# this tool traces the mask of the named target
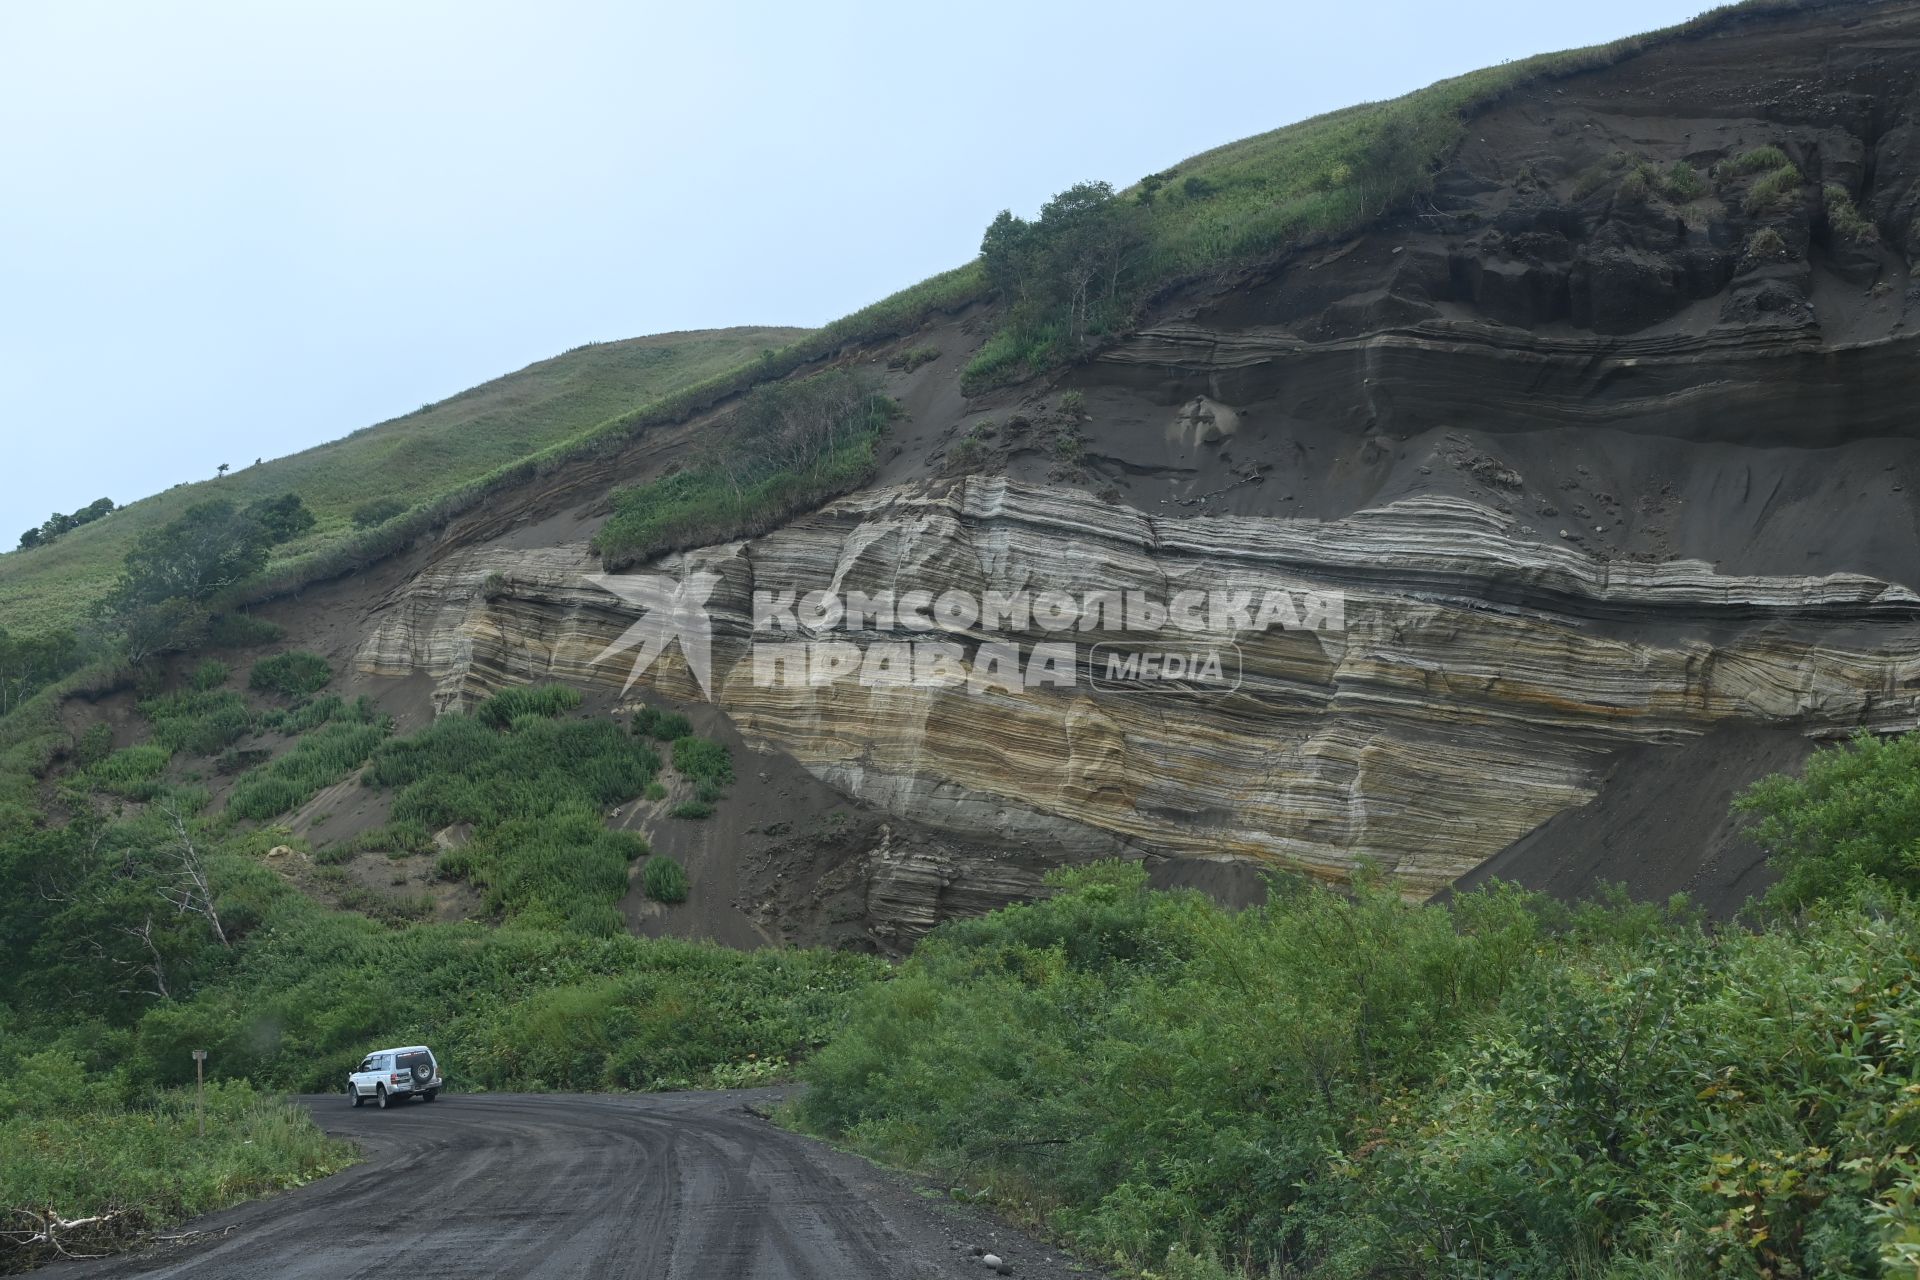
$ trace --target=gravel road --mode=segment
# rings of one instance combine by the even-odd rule
[[[995,1275],[970,1250],[987,1247],[1013,1266],[1015,1275],[1050,1280],[1099,1274],[1003,1225],[895,1174],[776,1127],[754,1113],[778,1100],[779,1090],[651,1095],[451,1095],[394,1109],[352,1108],[338,1095],[301,1098],[326,1131],[358,1142],[368,1158],[343,1174],[191,1223],[192,1241],[108,1260],[59,1264],[43,1273],[61,1277],[148,1277],[423,1280],[430,1277],[644,1277],[665,1280],[922,1280]]]

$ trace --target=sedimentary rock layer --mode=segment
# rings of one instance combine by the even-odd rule
[[[699,550],[652,567],[659,574],[712,573],[713,696],[751,743],[784,751],[850,795],[923,824],[1071,858],[1119,851],[1258,860],[1339,881],[1370,859],[1421,893],[1441,887],[1556,814],[1593,796],[1599,764],[1625,745],[1684,741],[1721,725],[1786,726],[1811,734],[1914,727],[1920,719],[1920,600],[1907,588],[1858,575],[1724,576],[1703,562],[1627,563],[1519,535],[1508,516],[1460,498],[1419,498],[1329,522],[1254,516],[1158,519],[1070,488],[978,478],[863,492],[760,539]],[[521,552],[480,548],[451,555],[387,601],[359,657],[367,674],[433,673],[446,707],[510,683],[548,679],[621,688],[632,656],[602,657],[639,613],[588,579],[594,561],[577,544]],[[879,628],[754,629],[754,592],[801,593],[1139,593],[1165,602],[1181,592],[1338,599],[1342,629],[1215,629],[1137,636],[1106,614],[1092,630]],[[968,656],[993,643],[1073,645],[1072,683],[1012,688],[873,686],[855,676],[797,687],[756,678],[756,646],[812,642],[872,646],[929,639],[957,643]],[[1231,692],[1139,692],[1094,687],[1093,644],[1171,641],[1190,647],[1236,645],[1243,678]],[[700,697],[676,651],[639,679],[676,697]]]

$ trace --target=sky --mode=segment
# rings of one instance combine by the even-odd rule
[[[1055,191],[1090,177],[1124,185],[1199,151],[1339,106],[1396,95],[1484,65],[1661,27],[1694,15],[1702,0],[1618,0],[1606,5],[1541,4],[1538,0],[1350,0],[1340,4],[1064,2],[656,4],[563,0],[517,3],[0,0],[0,549],[23,529],[105,495],[124,502],[236,465],[318,444],[588,341],[738,324],[819,325],[975,255],[983,226],[1003,207],[1029,216]]]

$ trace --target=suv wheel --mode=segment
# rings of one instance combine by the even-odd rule
[[[380,1108],[385,1109],[392,1105],[392,1100],[384,1085],[379,1085],[377,1088],[377,1103]]]
[[[422,1096],[424,1102],[431,1103],[437,1098],[437,1090],[433,1089],[428,1089]]]
[[[364,1100],[353,1083],[349,1082],[347,1086],[347,1092],[352,1106],[356,1108],[360,1107]]]

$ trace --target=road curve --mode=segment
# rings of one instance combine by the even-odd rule
[[[748,1108],[778,1098],[777,1090],[653,1095],[454,1095],[393,1109],[351,1108],[340,1095],[301,1098],[327,1132],[358,1142],[367,1159],[340,1175],[189,1224],[197,1242],[107,1260],[62,1264],[47,1270],[58,1277],[192,1277],[196,1280],[350,1280],[425,1280],[432,1277],[644,1277],[648,1280],[907,1280],[991,1275],[968,1246],[991,1247],[1025,1276],[1046,1280],[1094,1274],[1000,1224],[919,1191],[910,1181],[767,1123]]]

